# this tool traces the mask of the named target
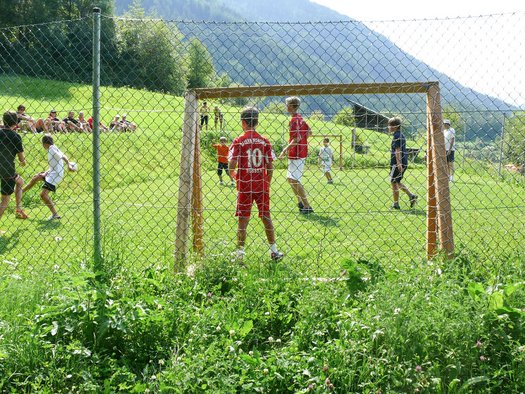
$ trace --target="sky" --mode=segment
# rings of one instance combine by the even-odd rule
[[[311,0],[364,23],[369,27],[386,36],[402,49],[436,69],[446,74],[461,83],[477,91],[497,97],[513,104],[525,107],[525,0],[443,0],[434,3],[417,0],[368,0],[364,2],[355,0]],[[404,21],[398,25],[388,21],[393,20]],[[429,7],[433,3],[440,7]],[[500,17],[495,14],[506,14]],[[482,16],[482,18],[468,18]]]

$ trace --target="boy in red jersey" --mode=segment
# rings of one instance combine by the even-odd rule
[[[231,145],[228,156],[229,163],[228,167],[230,176],[236,178],[238,192],[236,212],[238,219],[237,244],[237,257],[240,261],[245,256],[244,248],[248,224],[250,219],[253,202],[257,204],[259,215],[263,223],[270,248],[270,258],[276,261],[283,258],[283,254],[278,251],[275,240],[275,234],[270,212],[270,185],[273,173],[273,166],[274,154],[269,140],[257,133],[255,129],[258,123],[258,110],[254,107],[245,107],[241,113],[241,122],[244,134],[236,138]],[[237,176],[234,175],[237,167]]]
[[[289,143],[280,154],[279,159],[283,158],[288,151],[289,162],[287,174],[287,179],[298,201],[299,212],[303,214],[309,214],[314,212],[309,203],[303,186],[301,181],[308,152],[308,138],[311,134],[310,128],[298,112],[301,100],[297,97],[288,97],[285,101],[288,113],[292,116],[289,124],[290,132]]]

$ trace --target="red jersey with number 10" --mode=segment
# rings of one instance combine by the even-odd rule
[[[254,193],[269,191],[269,183],[266,169],[268,163],[271,163],[275,158],[270,142],[252,129],[234,140],[229,150],[228,161],[237,161],[237,187],[240,193],[256,192]]]
[[[289,139],[289,143],[296,139],[298,140],[298,145],[292,146],[289,150],[288,159],[302,159],[307,157],[308,151],[308,136],[310,129],[307,123],[303,119],[300,114],[297,113],[292,115],[289,125],[290,134]]]

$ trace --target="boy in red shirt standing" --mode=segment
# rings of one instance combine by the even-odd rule
[[[310,128],[298,112],[301,100],[297,97],[288,97],[285,101],[288,113],[292,116],[289,125],[290,132],[289,143],[283,150],[279,157],[281,160],[288,151],[289,164],[287,174],[287,179],[298,201],[299,212],[303,214],[309,214],[314,212],[307,199],[306,193],[301,181],[308,152],[308,138],[311,134]]]
[[[230,175],[228,169],[228,157],[229,147],[226,142],[228,140],[223,136],[219,138],[220,144],[215,144],[211,145],[217,150],[218,166],[217,171],[220,181],[220,185],[224,184],[222,175],[223,169],[230,178],[231,185],[235,185],[233,179]]]
[[[273,161],[275,157],[269,140],[257,133],[255,129],[258,123],[258,110],[254,107],[246,107],[241,113],[241,122],[244,134],[236,138],[231,145],[228,156],[230,176],[233,176],[237,167],[237,186],[238,192],[236,212],[238,219],[237,244],[237,259],[242,260],[245,253],[244,249],[248,224],[250,219],[253,202],[257,204],[259,215],[263,223],[270,248],[270,256],[273,261],[281,260],[284,255],[278,251],[275,240],[275,234],[270,212],[270,185],[273,173]]]

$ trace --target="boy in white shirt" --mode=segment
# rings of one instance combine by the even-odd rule
[[[333,160],[333,153],[329,145],[329,138],[323,138],[323,147],[320,148],[318,157],[319,165],[321,166],[322,170],[325,175],[327,179],[327,184],[333,184],[333,180],[330,173]]]
[[[54,144],[53,138],[49,135],[45,135],[42,139],[43,146],[48,152],[48,158],[49,170],[36,174],[31,180],[23,189],[23,194],[29,190],[40,181],[44,182],[40,196],[44,203],[50,210],[52,214],[49,218],[49,220],[58,220],[62,217],[59,215],[49,194],[50,191],[55,192],[58,184],[63,179],[64,173],[64,166],[63,161],[67,164],[69,171],[75,171],[74,163],[70,162],[69,160]]]
[[[450,120],[444,119],[443,124],[444,122],[444,136],[445,140],[446,156],[448,165],[449,175],[449,181],[453,183],[454,167],[455,141],[455,131],[450,125]]]

